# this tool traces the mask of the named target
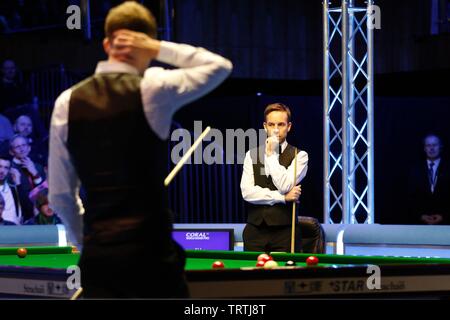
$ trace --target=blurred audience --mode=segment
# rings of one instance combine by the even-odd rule
[[[31,147],[30,156],[31,159],[46,166],[47,162],[48,154],[48,139],[44,140],[40,138],[35,134],[34,134],[32,121],[30,117],[26,115],[20,115],[16,120],[13,127],[14,133],[20,135],[28,140]]]
[[[21,173],[16,169],[11,167],[11,158],[1,155],[0,156],[0,194],[3,200],[2,219],[17,224],[22,224],[22,204],[28,201],[28,195],[21,185]]]
[[[32,190],[46,181],[46,174],[43,165],[32,160],[29,155],[30,155],[31,147],[27,139],[20,135],[15,135],[10,141],[10,153],[13,157],[12,162],[12,167],[18,170],[21,174],[21,186],[28,196]],[[28,197],[22,207],[22,212],[25,221],[33,216],[33,203]]]

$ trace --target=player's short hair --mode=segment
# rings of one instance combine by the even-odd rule
[[[152,38],[156,38],[157,34],[157,26],[156,21],[152,13],[144,6],[134,1],[127,1],[111,9],[108,14],[105,21],[105,35],[110,38],[114,32],[120,29],[128,29],[133,31],[145,33]]]
[[[43,205],[47,205],[49,204],[48,195],[48,189],[44,189],[38,193],[34,202],[35,206],[39,211]]]
[[[288,122],[292,121],[291,120],[291,112],[288,106],[285,105],[281,103],[272,103],[274,104],[270,104],[265,108],[264,115],[264,121],[266,121],[267,115],[272,112],[275,111],[279,111],[286,112],[286,113],[288,117]]]

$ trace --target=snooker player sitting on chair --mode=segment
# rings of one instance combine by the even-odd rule
[[[267,106],[264,112],[264,127],[268,136],[264,146],[248,151],[244,160],[244,165],[241,183],[242,196],[248,204],[248,220],[243,232],[244,251],[291,252],[292,212],[293,202],[297,202],[301,193],[300,181],[305,177],[307,171],[308,155],[305,151],[298,151],[296,168],[294,168],[295,147],[289,144],[286,140],[288,133],[291,129],[291,110],[282,103],[275,103]],[[301,252],[301,244],[298,225],[295,229],[295,252]],[[296,171],[295,184],[294,183],[294,171]]]
[[[109,11],[105,24],[106,38],[102,41],[109,60],[98,63],[95,74],[62,93],[55,102],[50,130],[49,175],[49,199],[65,225],[70,240],[81,252],[79,267],[84,298],[171,298],[188,296],[184,273],[184,253],[171,237],[172,223],[167,208],[166,192],[163,181],[166,176],[168,140],[173,114],[182,106],[202,96],[220,84],[231,73],[232,65],[227,59],[206,50],[188,45],[156,40],[156,21],[145,7],[134,1],[127,1]],[[178,67],[169,70],[159,67],[148,67],[152,59]],[[86,193],[85,202],[78,196],[81,184]]]

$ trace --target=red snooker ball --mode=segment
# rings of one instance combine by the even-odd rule
[[[27,249],[25,248],[20,248],[17,250],[17,254],[20,258],[24,258],[27,254]]]
[[[309,266],[314,266],[318,264],[319,263],[319,259],[315,256],[309,256],[306,260],[306,264]]]
[[[216,261],[212,264],[212,268],[216,269],[219,268],[224,268],[224,263],[221,261]]]
[[[258,262],[257,260],[256,267],[264,267],[265,261],[261,260],[259,260]]]
[[[257,261],[264,261],[264,263],[270,260],[274,260],[273,259],[270,255],[263,253],[265,254],[260,254],[257,259]]]

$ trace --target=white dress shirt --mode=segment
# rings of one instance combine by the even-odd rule
[[[164,140],[168,139],[173,114],[184,105],[206,94],[222,82],[231,73],[232,65],[230,61],[218,55],[203,49],[184,44],[178,44],[165,41],[161,41],[160,51],[156,59],[157,60],[180,68],[171,70],[158,67],[151,67],[146,70],[140,85],[144,112],[148,123],[157,136]],[[84,211],[82,203],[79,197],[80,181],[72,162],[67,148],[68,122],[69,103],[72,90],[68,89],[61,94],[56,101],[51,120],[49,151],[49,202],[60,216],[67,230],[69,240],[80,248],[82,243],[82,215]],[[98,64],[96,73],[124,72],[138,75],[138,70],[132,66],[124,63],[112,63],[104,61]]]
[[[289,192],[294,186],[293,180],[294,172],[294,159],[287,169],[279,163],[279,155],[276,151],[270,156],[264,155],[264,170],[267,177],[270,175],[274,184],[277,188],[277,190],[271,190],[268,188],[263,188],[255,184],[253,169],[253,162],[249,151],[245,155],[243,171],[240,185],[242,194],[244,200],[257,205],[272,205],[278,203],[285,203],[285,194]],[[300,151],[297,155],[297,159],[296,186],[305,176],[307,171],[308,155],[305,151]],[[284,151],[288,144],[286,140],[281,145],[282,152]]]
[[[8,221],[13,222],[18,225],[22,224],[21,223],[21,219],[22,219],[20,208],[19,209],[19,215],[17,215],[17,212],[15,203],[11,188],[7,182],[6,182],[2,185],[0,185],[0,192],[3,197],[5,201],[5,207],[2,216],[3,220],[7,220]]]

